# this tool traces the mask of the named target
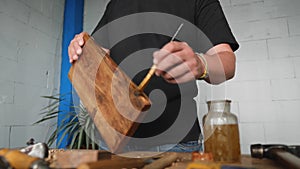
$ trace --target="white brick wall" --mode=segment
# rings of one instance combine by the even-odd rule
[[[257,41],[250,41],[240,42],[240,45],[243,46],[243,50],[239,50],[235,53],[239,56],[237,59],[239,61],[248,61],[253,60],[251,61],[267,60],[268,58],[268,51],[267,44],[266,40],[259,40]]]
[[[275,59],[278,58],[287,57],[300,56],[300,51],[299,44],[300,36],[290,36],[292,37],[287,37],[275,39],[269,39],[268,42],[269,56]]]
[[[0,139],[0,143],[1,147],[9,147],[9,131],[10,131],[9,127],[0,127],[0,134],[3,136],[7,136],[5,137],[1,137]]]
[[[49,124],[33,126],[32,124],[39,119],[41,110],[49,101],[40,97],[43,95],[50,95],[58,92],[60,69],[61,45],[61,41],[63,17],[64,0],[0,0],[0,18],[1,22],[0,29],[0,66],[2,71],[0,71],[0,147],[17,147],[24,146],[27,140],[32,137],[39,141],[44,141],[48,136]]]
[[[236,52],[237,58],[237,68],[236,77],[227,83],[228,89],[228,97],[238,102],[242,151],[244,153],[250,153],[249,149],[251,144],[258,143],[266,144],[270,143],[293,144],[300,144],[299,126],[300,116],[300,83],[299,79],[300,73],[300,48],[299,43],[300,33],[299,29],[300,17],[300,12],[298,8],[300,5],[300,0],[289,0],[285,1],[277,0],[253,0],[249,1],[237,0],[231,0],[230,5],[224,5],[223,8],[228,20],[237,39],[240,43],[240,49]]]
[[[294,17],[289,17],[288,20],[289,27],[289,31],[292,36],[295,35],[300,35],[300,28],[299,30],[300,24],[300,17],[299,15]]]
[[[205,101],[212,99],[227,98],[233,100],[232,108],[232,112],[238,115],[240,124],[241,144],[242,153],[250,153],[250,145],[256,143],[263,143],[300,144],[299,126],[300,116],[300,48],[299,44],[300,40],[300,12],[299,8],[300,4],[300,0],[220,0],[225,13],[235,35],[241,46],[236,53],[237,57],[237,70],[235,78],[225,84],[218,86],[209,86],[200,81],[198,84],[200,89],[199,95],[196,99],[199,103],[198,112],[201,117],[207,110]],[[85,18],[84,29],[90,33],[98,21],[103,12],[103,9],[107,0],[98,1],[86,0],[85,7]]]

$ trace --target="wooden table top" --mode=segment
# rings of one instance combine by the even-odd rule
[[[248,168],[261,169],[283,169],[283,167],[278,163],[269,159],[259,159],[253,158],[249,155],[242,155],[240,163],[233,163],[225,164],[223,165],[236,166]],[[168,168],[169,169],[186,169],[189,163],[190,165],[191,161],[191,157],[187,157],[191,155],[186,154],[185,156],[188,156],[181,162],[174,163],[173,166]]]
[[[60,151],[54,151],[51,156],[52,158],[49,159],[50,164],[52,164],[52,168],[57,168],[56,166],[60,166],[59,168],[77,168],[78,165],[83,162],[87,158],[82,157],[88,157],[88,161],[96,161],[101,162],[101,160],[107,160],[112,162],[110,163],[118,163],[118,160],[124,160],[124,156],[114,155],[108,155],[108,152],[94,150],[90,151],[76,150],[63,150],[61,154]],[[286,169],[283,167],[277,162],[269,159],[259,159],[253,158],[249,155],[242,155],[240,163],[235,163],[225,164],[223,165],[230,166],[235,166],[252,169]],[[189,164],[193,163],[192,158],[192,153],[176,153],[179,160],[177,162],[173,162],[171,166],[165,169],[186,169]],[[126,155],[129,157],[142,158],[147,156],[150,157],[152,156],[153,152],[131,152]],[[168,156],[168,152],[167,152],[157,156]],[[70,167],[69,161],[72,161],[73,166]],[[56,163],[61,161],[65,162],[58,165]],[[208,164],[204,162],[199,161],[199,163]],[[157,151],[153,156],[157,155]],[[95,159],[91,158],[95,155]],[[76,160],[79,164],[75,164]],[[217,164],[216,162],[212,164]],[[62,167],[63,165],[64,163],[64,167]]]

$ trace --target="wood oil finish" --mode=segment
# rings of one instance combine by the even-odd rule
[[[240,160],[240,149],[239,134],[238,125],[236,124],[227,124],[225,125],[216,125],[215,124],[213,128],[204,128],[204,135],[210,132],[208,131],[214,130],[211,135],[206,138],[204,144],[205,148],[205,152],[209,153],[210,151],[213,155],[214,161],[225,162],[239,162]]]

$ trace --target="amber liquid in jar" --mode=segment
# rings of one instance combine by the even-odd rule
[[[212,152],[214,161],[225,162],[239,162],[240,160],[240,151],[239,132],[238,125],[236,124],[225,124],[223,125],[214,125],[214,127],[210,129],[204,129],[204,133],[205,135],[207,131],[205,130],[213,131],[208,138],[205,138],[204,146],[205,148],[205,152]]]

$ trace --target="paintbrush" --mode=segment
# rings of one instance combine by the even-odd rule
[[[153,76],[156,69],[156,65],[154,64],[150,69],[149,71],[141,83],[140,83],[138,87],[137,86],[138,91],[143,91],[145,87],[146,87],[150,80],[152,76]],[[174,41],[174,40],[179,32],[183,26],[183,23],[181,23],[177,30],[170,41],[170,42]]]

